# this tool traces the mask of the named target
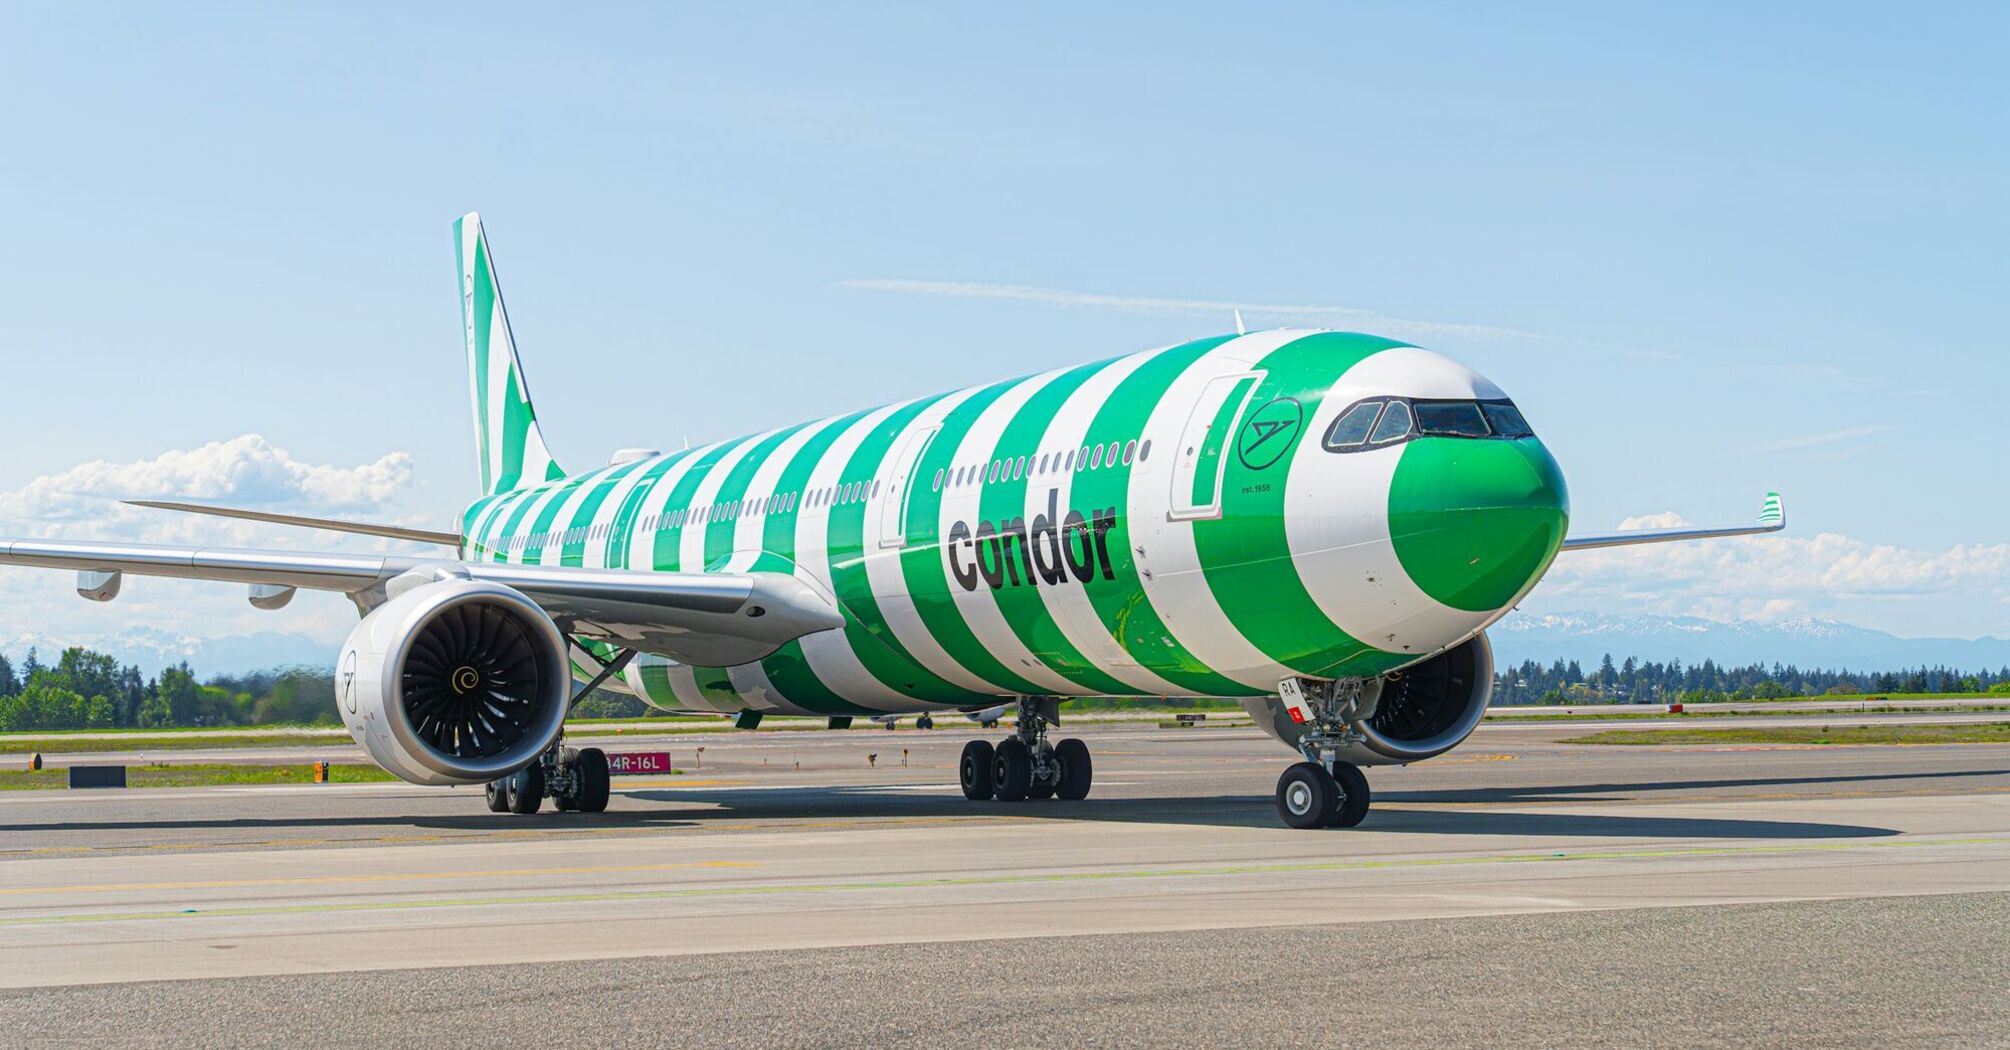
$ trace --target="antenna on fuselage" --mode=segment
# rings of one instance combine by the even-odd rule
[[[1237,335],[1246,335],[1246,329],[1239,308],[1233,310],[1236,329]]]

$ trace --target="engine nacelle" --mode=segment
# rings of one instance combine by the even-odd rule
[[[1363,684],[1361,707],[1373,709],[1373,715],[1357,724],[1363,739],[1340,748],[1339,759],[1357,765],[1404,764],[1440,755],[1458,745],[1477,727],[1487,708],[1493,684],[1492,648],[1483,633],[1433,658]],[[1311,725],[1294,723],[1280,701],[1273,697],[1247,699],[1241,702],[1259,728],[1295,750]]]
[[[352,736],[380,766],[408,782],[431,785],[479,783],[500,778],[532,762],[558,739],[571,697],[570,661],[565,640],[545,611],[520,592],[498,584],[458,579],[427,583],[397,596],[369,613],[347,639],[337,667],[338,707]]]

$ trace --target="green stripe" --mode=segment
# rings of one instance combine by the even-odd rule
[[[1343,667],[1349,673],[1379,673],[1415,660],[1415,656],[1382,652],[1335,626],[1309,594],[1291,556],[1284,519],[1285,480],[1297,453],[1309,443],[1302,424],[1291,437],[1288,451],[1260,469],[1252,469],[1237,455],[1227,456],[1221,517],[1194,522],[1194,539],[1205,579],[1224,613],[1250,643],[1274,661],[1308,675],[1327,676]],[[1278,397],[1299,397],[1305,420],[1316,414],[1323,394],[1349,369],[1374,353],[1404,344],[1354,333],[1320,333],[1295,340],[1269,353],[1257,367],[1266,372],[1249,405],[1252,413]]]
[[[845,638],[864,667],[878,682],[898,694],[944,704],[972,701],[972,693],[941,678],[920,663],[890,629],[872,587],[864,558],[899,556],[874,550],[877,530],[868,527],[866,515],[872,506],[869,500],[830,507],[827,549],[830,580],[846,610]],[[897,441],[913,420],[942,398],[938,396],[918,401],[894,411],[864,438],[843,471],[844,477],[858,479],[877,478]],[[922,477],[918,468],[913,477]]]
[[[774,570],[793,573],[799,553],[794,546],[799,514],[807,512],[804,505],[810,478],[823,457],[844,432],[872,411],[863,410],[822,422],[818,431],[799,447],[777,482],[778,490],[797,493],[796,503],[783,514],[770,516],[762,533],[764,549],[786,562]],[[761,662],[762,669],[777,691],[797,706],[817,713],[840,714],[857,713],[862,709],[842,699],[811,669],[800,641],[791,641]],[[840,605],[849,625],[853,617]]]
[[[905,544],[900,555],[902,575],[921,621],[945,653],[967,673],[997,689],[1000,694],[1039,695],[1048,692],[1007,667],[986,648],[967,624],[951,593],[940,526],[944,492],[918,488],[909,497]],[[1011,380],[979,389],[944,418],[943,426],[919,462],[914,476],[931,479],[937,470],[954,468],[959,446],[987,407],[1023,380]]]
[[[1107,540],[1115,581],[1093,580],[1085,589],[1105,629],[1141,665],[1195,695],[1231,696],[1254,695],[1259,692],[1219,675],[1180,642],[1146,596],[1135,559],[1128,505],[1133,466],[1116,465],[1076,473],[1071,502],[1078,508],[1120,508]],[[1096,414],[1085,435],[1089,442],[1142,434],[1151,415],[1180,376],[1198,360],[1233,337],[1222,336],[1184,344],[1155,355],[1123,379]],[[1177,459],[1177,448],[1154,448],[1154,454],[1169,463]],[[1170,468],[1146,475],[1154,483],[1169,486]]]
[[[1098,668],[1068,639],[1051,615],[1039,590],[1038,573],[1025,571],[1023,585],[979,589],[992,595],[1004,619],[1023,646],[1054,672],[1087,691],[1113,695],[1135,695],[1138,690]],[[1061,375],[1028,398],[1002,432],[998,444],[997,458],[1037,455],[1047,427],[1076,389],[1111,362],[1084,365]],[[1032,519],[1026,516],[1027,495],[1036,483],[1044,492],[1053,483],[1034,477],[1030,469],[1025,477],[989,484],[980,489],[980,517],[995,522],[1003,532],[1008,521],[1018,521],[1022,531],[1030,531]],[[1019,577],[1030,554],[1017,550],[1006,553],[1008,560],[1021,564],[1010,576]],[[1080,586],[1071,576],[1059,586]],[[1068,507],[1056,507],[1064,519]],[[1100,582],[1100,576],[1087,585],[1094,588]]]
[[[594,483],[569,524],[573,527],[592,527],[603,503],[624,478],[643,467],[644,461],[635,461],[616,468]],[[590,533],[588,539],[568,544],[562,549],[559,565],[582,567],[587,546],[591,542]]]
[[[725,456],[757,435],[751,435],[724,442],[704,452],[678,480],[664,506],[666,512],[687,508],[707,473]],[[685,528],[695,526],[686,520],[673,528],[660,527],[655,531],[651,568],[657,571],[677,571],[681,566],[681,534]]]
[[[499,438],[489,432],[489,373],[488,362],[491,344],[491,330],[494,313],[495,289],[490,272],[484,236],[478,236],[475,255],[472,287],[473,295],[467,306],[473,324],[475,353],[471,366],[477,406],[476,419],[478,448],[481,454],[481,479],[484,492],[494,493],[505,489],[491,473],[491,443]]]

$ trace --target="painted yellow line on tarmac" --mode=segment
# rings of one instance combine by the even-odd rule
[[[1891,840],[1509,854],[1494,856],[1454,856],[1330,862],[1315,862],[967,876],[845,882],[689,887],[643,890],[410,900],[390,900],[145,911],[0,917],[0,927],[178,919],[498,906],[855,892],[862,890],[916,889],[1178,878],[1215,878],[1231,876],[1551,863],[1566,861],[1731,857],[1917,848],[2010,845],[2010,835],[1941,839],[1929,838]]]
[[[702,861],[658,864],[448,871],[163,882],[90,884],[40,887],[0,887],[0,896],[81,893],[319,885],[399,882],[442,879],[594,874],[626,874],[691,869],[750,868],[762,866],[758,861]]]

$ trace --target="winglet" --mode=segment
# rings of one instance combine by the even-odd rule
[[[1786,518],[1783,500],[1778,492],[1768,492],[1757,524],[1775,530],[1784,529],[1786,522]]]
[[[1786,525],[1784,501],[1778,492],[1768,492],[1756,524],[1726,528],[1703,528],[1687,526],[1663,529],[1643,529],[1569,537],[1562,542],[1561,549],[1566,551],[1692,540],[1725,538],[1766,534],[1782,531]]]

